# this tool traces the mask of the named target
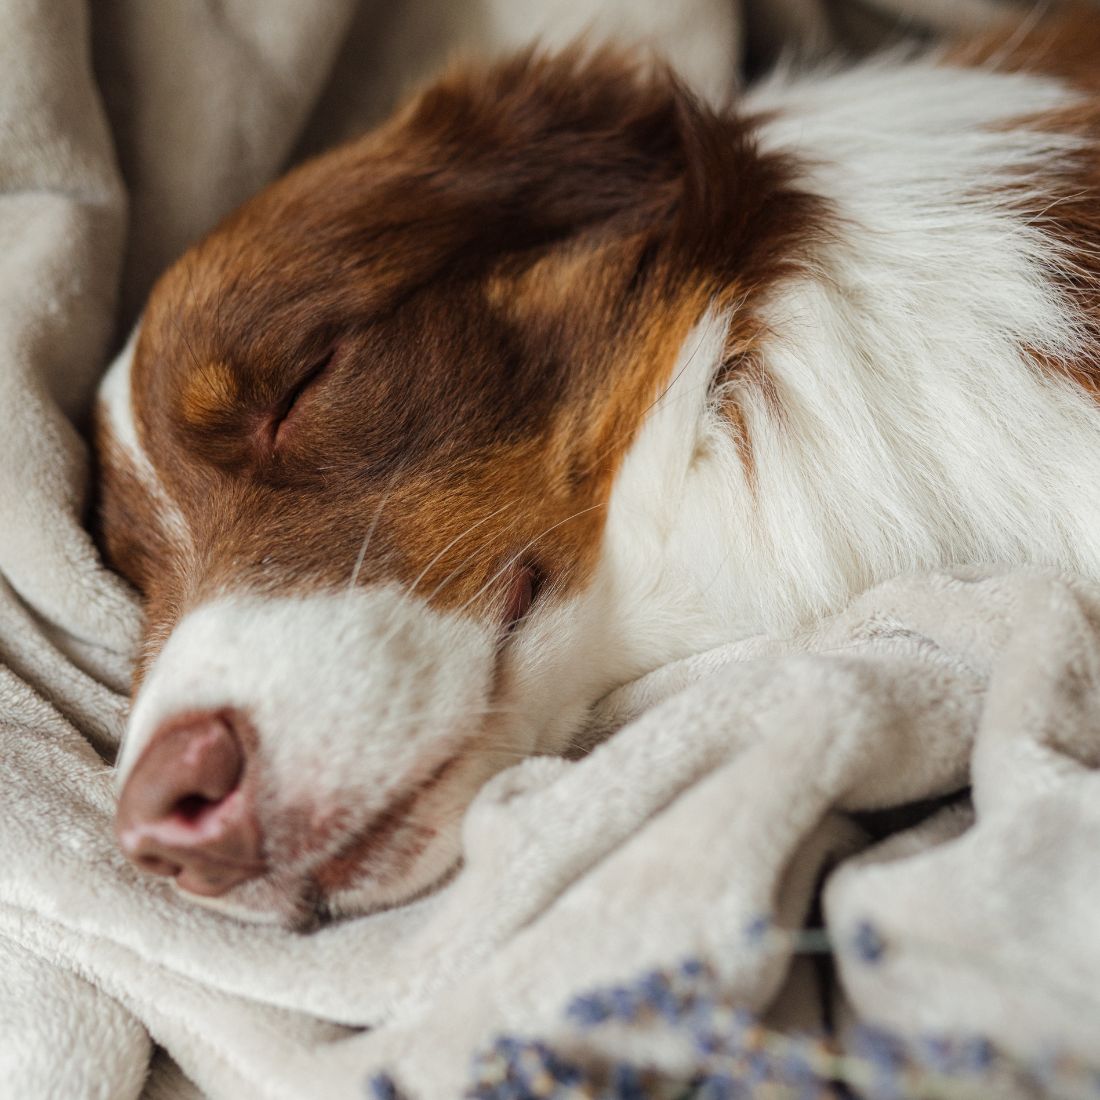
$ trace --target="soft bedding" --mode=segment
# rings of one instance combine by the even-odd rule
[[[500,1032],[542,1040],[586,1070],[620,1062],[689,1081],[699,1056],[642,1012],[586,1030],[566,1010],[579,996],[689,964],[705,967],[721,996],[782,1031],[862,1021],[910,1037],[981,1038],[1026,1065],[1059,1055],[1084,1068],[1100,1049],[1097,852],[1100,848],[1100,590],[1081,579],[1035,569],[903,577],[865,595],[837,618],[792,638],[754,638],[658,671],[608,698],[592,722],[593,752],[581,760],[529,759],[496,778],[480,795],[465,821],[465,867],[446,887],[412,905],[299,935],[207,913],[127,866],[111,840],[112,772],[139,613],[134,593],[101,566],[93,544],[87,428],[94,383],[136,316],[153,277],[188,242],[292,160],[380,117],[405,86],[459,48],[493,53],[537,34],[567,42],[585,28],[655,43],[706,97],[726,96],[740,74],[787,52],[859,51],[898,35],[919,38],[997,17],[999,3],[784,3],[544,4],[243,0],[171,5],[132,0],[0,0],[0,502],[0,1094],[16,1097],[360,1096],[372,1077],[410,1097],[459,1097],[470,1081],[470,1059]],[[807,921],[833,954],[838,981],[801,957]]]

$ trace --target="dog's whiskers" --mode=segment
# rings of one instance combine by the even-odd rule
[[[392,629],[378,644],[383,647],[394,638],[401,628],[399,613],[413,596],[418,586],[433,566],[451,549],[475,530],[504,511],[509,505],[505,503],[465,528],[432,557],[409,586],[402,593],[390,610],[390,616],[394,624]],[[475,552],[467,561],[477,556]]]
[[[383,510],[393,490],[399,471],[395,471],[391,477],[389,483],[380,500],[361,546],[347,586],[349,591],[355,588],[361,570],[368,550]]]
[[[518,562],[537,543],[555,530],[579,517],[597,510],[606,506],[606,502],[601,502],[579,510],[549,526],[532,538],[509,558],[506,562],[483,583],[476,592],[463,603],[457,610],[459,614],[466,610],[494,583]]]
[[[472,552],[457,566],[443,578],[426,598],[429,603],[448,584],[461,574],[471,563],[475,562],[484,551],[480,549]],[[501,535],[501,540],[507,532],[516,526],[518,520],[512,519]]]

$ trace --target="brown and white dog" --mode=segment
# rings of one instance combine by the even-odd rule
[[[663,663],[754,632],[783,630],[830,611],[879,578],[951,562],[1045,562],[1100,575],[1100,15],[1078,11],[935,56],[869,62],[844,71],[771,77],[725,114],[704,108],[663,70],[646,71],[609,52],[517,59],[444,77],[378,131],[299,168],[240,208],[166,273],[154,290],[136,336],[103,383],[98,427],[105,554],[144,594],[148,630],[120,767],[119,843],[138,865],[242,915],[297,924],[404,901],[443,879],[460,860],[462,811],[489,776],[525,754],[569,752],[592,705],[607,691]]]

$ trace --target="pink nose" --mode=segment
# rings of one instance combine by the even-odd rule
[[[226,712],[199,712],[161,727],[138,759],[121,792],[116,818],[116,832],[122,850],[137,866],[151,873],[175,877],[180,888],[203,896],[217,896],[264,872],[262,836],[251,800],[241,783],[247,764],[246,752]]]

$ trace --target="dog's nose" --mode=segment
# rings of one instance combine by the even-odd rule
[[[242,783],[247,762],[245,750],[226,712],[201,712],[162,726],[139,757],[121,791],[115,828],[122,851],[138,866],[150,873],[173,876],[182,889],[205,896],[219,896],[238,884],[263,874],[262,836],[251,800]]]

